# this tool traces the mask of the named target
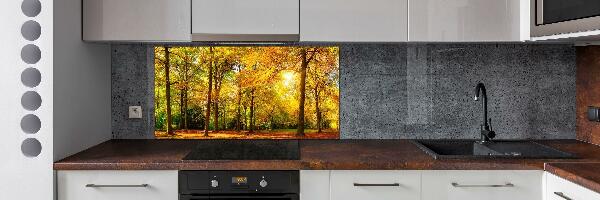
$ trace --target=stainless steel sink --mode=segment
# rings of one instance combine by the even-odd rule
[[[482,159],[489,158],[512,158],[517,159],[521,158],[540,159],[563,159],[576,158],[573,154],[558,150],[554,148],[531,141],[509,141],[505,140],[480,143],[474,140],[413,140],[412,142],[428,154],[437,159],[467,159],[478,158]]]

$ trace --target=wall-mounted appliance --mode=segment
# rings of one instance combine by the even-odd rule
[[[600,1],[596,0],[571,0],[567,1],[563,0],[532,0],[532,20],[531,33],[532,37],[547,37],[547,39],[555,39],[596,35],[598,34],[591,32],[600,30]]]

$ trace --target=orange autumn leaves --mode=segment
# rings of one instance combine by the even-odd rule
[[[262,137],[271,135],[275,138],[281,138],[284,134],[289,136],[291,132],[296,132],[296,136],[307,136],[318,133],[320,138],[328,134],[337,137],[339,130],[339,62],[338,58],[339,48],[335,47],[169,47],[169,83],[170,99],[166,98],[166,47],[155,47],[155,121],[156,135],[162,138],[207,138],[202,134],[197,134],[199,130],[208,130],[208,137],[222,135],[229,132],[238,135],[258,135]],[[171,107],[171,133],[166,132],[169,125],[167,121],[167,104]],[[300,111],[302,107],[304,111],[304,130],[299,133]],[[302,67],[307,62],[307,58],[311,58],[307,65],[304,76],[304,87],[301,87]],[[299,103],[302,98],[304,92],[304,107]],[[209,91],[211,95],[209,104],[207,99]],[[210,116],[207,116],[207,110],[210,106]],[[211,82],[211,88],[207,87]]]

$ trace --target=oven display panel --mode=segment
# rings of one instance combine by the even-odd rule
[[[232,184],[237,185],[246,185],[248,182],[248,178],[246,177],[232,177]]]

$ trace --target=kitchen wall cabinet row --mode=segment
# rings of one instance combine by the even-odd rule
[[[366,199],[389,200],[477,200],[481,199],[496,200],[556,200],[573,199],[600,200],[600,194],[592,191],[556,176],[542,171],[529,170],[397,170],[306,170],[300,172],[300,200],[362,200]],[[178,200],[178,172],[174,170],[145,170],[137,171],[115,170],[75,170],[75,171],[57,171],[57,194],[58,200],[98,200],[102,199],[119,200],[139,199],[152,200]]]
[[[317,42],[474,42],[497,41],[521,41],[529,39],[530,18],[529,14],[530,2],[525,0],[373,0],[366,1],[362,0],[83,0],[84,40],[91,41],[290,41]]]

